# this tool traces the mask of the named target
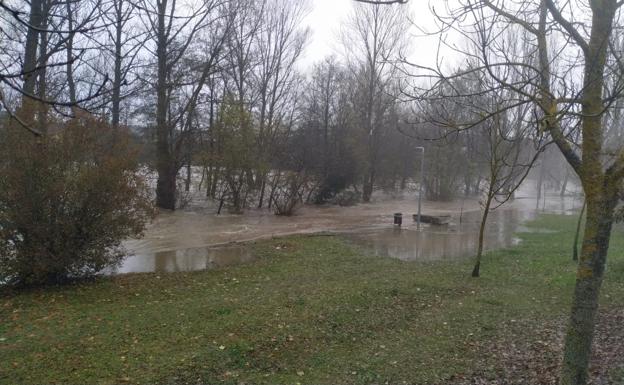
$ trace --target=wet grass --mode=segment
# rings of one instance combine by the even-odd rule
[[[261,258],[252,264],[213,271],[159,275],[151,274],[130,275],[66,287],[15,294],[5,293],[0,297],[0,383],[10,384],[217,383],[299,383],[326,384],[377,383],[443,383],[479,371],[495,376],[500,367],[496,359],[483,360],[481,348],[485,342],[516,332],[521,339],[534,339],[533,327],[567,315],[576,268],[570,258],[575,217],[544,216],[529,226],[559,230],[555,234],[521,233],[522,243],[515,248],[489,253],[484,260],[481,279],[470,278],[470,262],[412,263],[369,256],[365,251],[332,236],[296,237],[257,243],[254,247]],[[624,303],[624,239],[621,228],[614,233],[602,303],[604,309],[621,308]]]

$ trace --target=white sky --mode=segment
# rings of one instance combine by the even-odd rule
[[[302,60],[303,67],[307,67],[322,60],[326,56],[334,54],[340,58],[342,51],[339,35],[341,23],[346,19],[355,3],[355,0],[310,0],[312,9],[304,22],[312,29],[312,34]],[[418,64],[431,65],[435,64],[437,47],[437,38],[425,37],[415,29],[409,32],[412,43],[410,61],[418,62]],[[401,6],[411,13],[413,22],[428,31],[436,30],[434,17],[430,9],[430,4],[438,4],[437,11],[442,11],[444,7],[443,1],[429,0],[411,0]]]
[[[331,55],[333,53],[339,54],[339,33],[341,21],[345,20],[349,12],[352,8],[352,0],[311,0],[312,10],[306,19],[306,22],[312,31],[312,35],[304,56],[304,60],[308,65],[319,61],[324,57]]]

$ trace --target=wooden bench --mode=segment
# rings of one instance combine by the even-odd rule
[[[445,225],[449,223],[451,219],[451,215],[446,215],[434,216],[421,214],[421,223],[425,223],[435,225]],[[414,221],[418,221],[418,214],[413,214],[413,217]]]

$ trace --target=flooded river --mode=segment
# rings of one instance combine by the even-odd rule
[[[297,234],[310,234],[322,232],[331,232],[342,235],[350,241],[368,248],[377,255],[408,260],[430,260],[467,257],[475,254],[480,214],[479,204],[475,199],[448,203],[424,202],[422,212],[429,215],[450,215],[452,219],[449,225],[439,226],[424,225],[419,231],[411,216],[417,212],[417,200],[412,197],[398,200],[387,200],[350,207],[326,206],[321,207],[315,206],[304,207],[294,217],[279,217],[265,210],[251,210],[243,215],[215,215],[213,209],[201,206],[174,212],[161,213],[148,228],[144,238],[137,240],[128,240],[124,244],[130,255],[117,270],[109,272],[115,274],[138,272],[169,272],[208,269],[253,261],[253,255],[246,242],[262,239]],[[582,201],[577,197],[561,198],[557,195],[548,195],[536,211],[536,199],[521,191],[515,200],[491,213],[486,234],[486,249],[512,246],[518,240],[513,236],[519,231],[528,231],[522,225],[542,211],[569,214],[580,208]],[[393,215],[396,211],[403,213],[403,225],[400,229],[393,226]]]

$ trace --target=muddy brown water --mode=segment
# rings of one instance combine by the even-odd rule
[[[462,258],[472,256],[476,252],[480,212],[479,204],[475,199],[448,203],[424,202],[422,212],[431,215],[452,215],[450,225],[440,226],[423,225],[420,231],[410,217],[417,212],[417,200],[412,197],[404,199],[392,199],[350,207],[327,206],[323,207],[310,206],[302,208],[294,217],[278,217],[264,210],[252,210],[243,215],[214,215],[214,208],[207,206],[196,206],[191,210],[161,213],[148,228],[144,237],[137,240],[128,240],[124,244],[130,255],[121,266],[107,273],[112,274],[143,272],[171,272],[201,270],[228,266],[252,261],[254,257],[252,250],[246,243],[256,240],[298,234],[335,233],[345,237],[349,241],[366,248],[376,255],[407,260],[433,260]],[[485,244],[487,250],[511,246],[519,241],[513,234],[522,231],[539,231],[539,229],[528,229],[522,224],[536,217],[539,212],[571,214],[580,208],[582,200],[577,197],[560,198],[557,194],[548,195],[536,211],[536,198],[520,193],[516,200],[492,212],[488,222]],[[392,224],[394,212],[403,212],[403,226],[399,229]]]
[[[407,261],[412,260],[429,261],[460,258],[472,256],[476,253],[480,220],[480,212],[472,211],[463,215],[461,219],[455,217],[448,225],[438,226],[425,226],[419,231],[415,223],[411,223],[398,227],[358,231],[344,235],[347,239],[372,251],[375,255],[398,258]],[[492,211],[489,218],[485,235],[484,246],[486,250],[508,247],[518,244],[519,240],[515,235],[518,231],[534,231],[520,225],[535,216],[530,213],[513,208]]]

